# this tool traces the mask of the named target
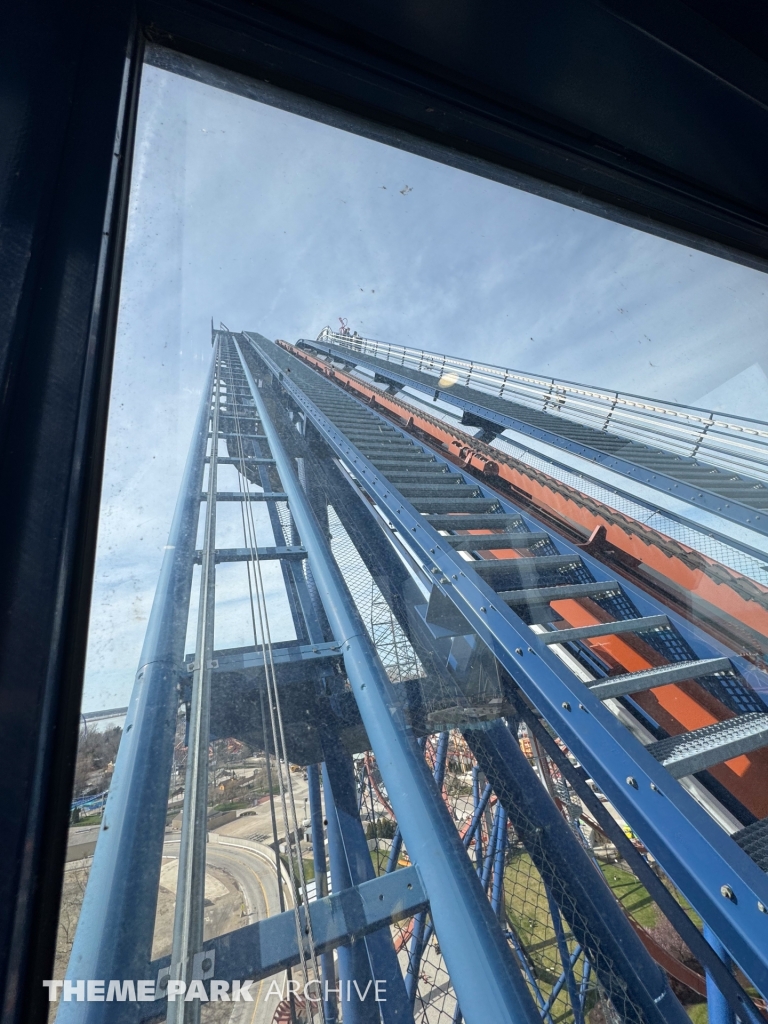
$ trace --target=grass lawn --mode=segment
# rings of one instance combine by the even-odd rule
[[[510,856],[505,871],[505,904],[508,920],[525,949],[529,965],[545,1000],[549,998],[552,988],[562,969],[545,888],[539,874],[527,853],[523,851],[514,851]],[[648,892],[635,876],[617,864],[601,863],[600,868],[609,886],[626,911],[644,928],[652,929],[657,921],[658,910]],[[553,1009],[553,1019],[555,1023],[572,1019],[570,1005],[563,990],[556,1000]],[[706,1002],[685,1007],[694,1024],[708,1024]],[[697,925],[701,924],[700,920],[677,890],[670,890]],[[566,941],[571,952],[575,949],[575,940],[566,926]],[[581,960],[574,971],[577,985],[581,978]]]
[[[389,850],[373,850],[370,851],[373,864],[376,875],[379,876],[385,874],[389,856]]]
[[[657,920],[657,912],[656,907],[647,891],[634,876],[617,865],[605,863],[600,865],[602,872],[613,892],[623,906],[642,927],[649,929],[655,925]]]
[[[522,851],[513,851],[505,868],[504,895],[507,919],[524,948],[530,970],[535,978],[543,998],[547,1000],[562,971],[562,967],[545,888],[538,872],[527,853]],[[552,1016],[555,1023],[573,1018],[567,991],[563,988],[552,1006]],[[573,967],[576,984],[580,984],[583,964],[582,958]],[[565,925],[565,938],[569,949],[572,953],[577,943]]]
[[[303,858],[304,874],[305,881],[308,882],[314,879],[315,875],[313,858]],[[299,871],[299,866],[297,858],[293,858],[293,874],[297,893],[300,893],[301,887],[301,877]],[[289,860],[287,856],[281,853],[280,858],[287,870],[289,867]]]
[[[76,823],[76,827],[91,826],[100,824],[102,820],[102,813],[100,812],[79,819]]]
[[[211,813],[223,813],[232,810],[245,809],[253,806],[253,799],[245,799],[243,800],[223,803],[214,805],[211,809]]]

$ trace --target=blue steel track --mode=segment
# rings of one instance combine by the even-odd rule
[[[480,636],[549,725],[564,742],[643,841],[760,991],[768,993],[768,916],[761,908],[768,906],[768,878],[632,735],[624,728],[587,686],[580,682],[478,574],[466,571],[467,565],[423,516],[302,389],[299,361],[290,357],[291,375],[285,374],[285,357],[261,344],[257,351],[290,398],[354,475],[433,579],[433,586],[460,611],[475,633]],[[726,656],[754,691],[765,691],[765,676],[726,648],[667,611],[632,584],[621,583],[621,589],[644,616],[665,612],[699,657]],[[499,512],[521,515],[532,532],[544,530],[544,526],[486,486],[461,473],[465,484],[498,504]],[[439,462],[441,456],[350,396],[346,397]],[[609,573],[596,559],[577,553],[596,581],[609,580]],[[577,554],[565,540],[552,537],[559,552]],[[449,472],[456,473],[456,467],[443,459]]]
[[[304,738],[292,747],[292,760],[307,765],[316,877],[324,880],[329,864],[334,893],[320,883],[309,913],[324,978],[343,984],[386,978],[390,997],[385,1005],[343,1005],[343,1024],[396,1024],[413,1020],[422,957],[436,936],[456,999],[453,1024],[551,1023],[553,1002],[564,991],[575,1024],[584,1024],[589,973],[598,977],[620,1017],[635,1024],[683,1024],[688,1018],[581,844],[522,754],[513,725],[522,720],[652,894],[706,967],[711,1024],[725,1024],[731,1014],[756,1024],[761,1017],[728,966],[734,961],[763,995],[768,995],[768,880],[758,865],[679,784],[658,743],[644,746],[609,709],[604,687],[618,687],[629,702],[640,677],[619,681],[593,664],[590,686],[526,620],[526,608],[541,611],[568,586],[604,602],[616,619],[675,638],[677,654],[658,673],[690,672],[736,706],[749,737],[719,736],[721,759],[768,742],[767,679],[755,666],[630,583],[616,580],[602,563],[354,397],[259,335],[213,332],[214,351],[229,377],[222,419],[231,423],[233,408],[248,412],[247,458],[220,457],[253,475],[259,491],[216,492],[216,501],[265,501],[276,541],[258,554],[280,564],[298,639],[276,650],[277,679]],[[212,409],[223,385],[212,370],[200,410],[67,977],[161,978],[173,957],[151,960],[155,904],[166,815],[165,790],[180,699],[188,701],[183,646],[193,566],[207,556],[195,546]],[[456,722],[487,783],[483,795],[476,784],[474,819],[461,837],[441,797],[449,733],[442,726],[432,773],[425,762],[422,744],[377,654],[328,543],[327,507],[314,491],[312,461],[321,449],[338,467],[359,509],[354,526],[384,561],[394,558],[392,609],[407,604],[418,656],[437,665],[445,636],[479,638],[501,668],[506,702],[482,722]],[[545,998],[513,927],[503,924],[505,850],[509,833],[518,836],[544,881],[562,972]],[[306,939],[296,939],[291,911],[205,942],[197,955],[215,957],[217,978],[267,977],[307,959]],[[357,791],[350,753],[371,748],[398,822],[386,875],[377,880],[360,816],[364,780]],[[462,509],[479,528],[509,530],[532,546],[533,557],[494,566],[461,556],[473,549],[459,522]],[[707,943],[586,785],[586,775],[596,783],[706,923]],[[257,694],[266,659],[257,651],[216,652],[213,693],[222,705],[249,679]],[[165,1006],[153,1003],[64,1003],[59,1021],[140,1021],[164,1015]],[[492,798],[496,801],[487,847],[475,866],[467,855]],[[405,969],[392,943],[390,923],[412,919]],[[530,586],[505,591],[493,574],[522,572],[532,573]],[[222,728],[255,729],[213,704]],[[216,549],[215,561],[245,561],[247,549]],[[429,468],[414,479],[402,471],[409,460]],[[322,1008],[326,1024],[339,1019],[333,998]],[[413,867],[394,871],[404,842]],[[574,765],[551,738],[554,733],[579,763]],[[426,617],[415,607],[426,592],[429,602]],[[579,956],[585,959],[580,983],[573,970]],[[288,504],[291,529],[277,511]],[[307,910],[300,909],[302,928],[308,934]]]

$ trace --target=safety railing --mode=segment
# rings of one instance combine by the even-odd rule
[[[493,397],[548,413],[688,458],[692,458],[763,481],[768,481],[768,423],[752,419],[551,378],[541,377],[515,370],[395,344],[366,339],[354,334],[343,334],[324,327],[317,340],[389,362],[434,377],[443,389],[459,384]]]

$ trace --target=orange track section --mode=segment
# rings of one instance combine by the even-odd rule
[[[668,553],[669,538],[644,526],[641,537],[624,531],[610,519],[603,519],[577,500],[577,490],[570,499],[567,486],[548,487],[542,473],[528,474],[525,466],[501,460],[497,462],[471,446],[471,438],[396,399],[331,366],[316,357],[283,341],[278,344],[325,376],[355,392],[369,403],[398,418],[406,429],[415,428],[433,440],[438,448],[443,446],[466,467],[482,472],[492,487],[494,476],[524,492],[535,504],[594,533],[600,529],[609,544],[656,571],[687,591],[697,594],[722,611],[764,635],[768,635],[768,610]],[[663,685],[633,698],[672,736],[734,717],[733,712],[694,682]],[[710,770],[711,774],[759,818],[768,816],[768,749],[735,758]],[[606,636],[585,641],[618,673],[639,671],[666,663],[656,651],[637,637]],[[555,601],[552,606],[571,627],[610,621],[610,616],[593,601]],[[520,558],[520,551],[491,549],[486,552],[497,558]],[[719,564],[696,553],[697,558],[713,565]],[[754,588],[768,595],[768,589],[753,583]],[[744,579],[726,569],[726,576]]]

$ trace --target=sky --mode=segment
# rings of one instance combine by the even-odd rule
[[[768,416],[766,333],[768,326],[767,275],[430,160],[147,66],[142,85],[116,348],[83,708],[88,711],[127,704],[210,353],[210,318],[235,330],[253,330],[273,339],[311,338],[343,316],[363,336],[474,358],[518,369],[684,403],[712,395],[735,407],[722,410]],[[221,609],[217,646],[248,643],[234,574]]]

